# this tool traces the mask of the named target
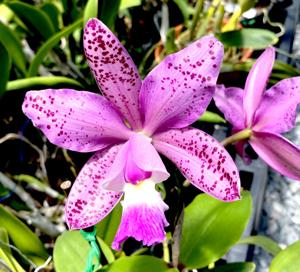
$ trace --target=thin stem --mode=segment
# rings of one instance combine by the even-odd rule
[[[198,0],[196,4],[194,16],[193,16],[191,28],[190,33],[190,41],[192,41],[194,39],[195,35],[195,30],[198,23],[199,18],[201,11],[202,13],[203,8],[204,0]]]
[[[239,133],[234,134],[229,137],[226,138],[220,143],[224,146],[228,146],[226,145],[231,144],[241,140],[247,139],[251,137],[252,132],[250,128],[247,128],[243,130],[238,132]]]

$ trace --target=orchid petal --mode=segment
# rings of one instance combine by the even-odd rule
[[[140,134],[133,134],[130,138],[124,145],[116,158],[115,162],[111,169],[111,179],[106,181],[104,185],[105,188],[116,191],[122,191],[126,182],[129,182],[135,184],[139,181],[134,178],[138,177],[144,179],[151,177],[151,180],[156,183],[162,182],[168,178],[169,174],[166,169],[159,155],[151,143],[151,139],[144,135]],[[118,174],[113,175],[113,173],[117,173],[122,167],[124,175],[121,178]],[[128,166],[128,160],[131,163]]]
[[[192,128],[184,128],[186,129],[172,130],[156,135],[154,139],[154,145],[157,150],[175,163],[182,173],[193,185],[212,196],[224,201],[233,201],[239,199],[240,195],[240,182],[237,168],[232,159],[223,146],[220,145],[214,138],[202,131]]]
[[[155,68],[148,75],[143,82],[140,96],[141,112],[144,113],[144,131],[150,135],[154,133],[157,129],[179,128],[184,127],[196,121],[205,110],[211,100],[214,90],[216,81],[218,76],[223,55],[223,46],[218,40],[211,36],[207,36],[189,45],[184,49],[174,54],[168,56]]]
[[[233,125],[234,129],[239,130],[241,130],[245,128],[244,123],[243,100],[243,96],[244,92],[242,89],[234,87],[228,88],[226,88],[222,85],[218,85],[215,92],[214,97],[215,104],[224,115],[225,119]]]
[[[257,60],[251,69],[248,75],[245,86],[244,101],[243,105],[246,119],[246,126],[249,127],[252,125],[253,118],[256,110],[261,102],[262,95],[265,90],[274,62],[275,58],[275,49],[272,47],[270,47],[265,50]]]
[[[100,21],[94,18],[88,21],[84,30],[84,46],[85,54],[98,85],[102,91],[110,101],[114,103],[130,124],[135,129],[141,128],[141,122],[138,104],[139,92],[141,85],[141,81],[136,67],[127,51],[111,31]]]
[[[22,109],[25,114],[30,118],[35,126],[43,131],[50,142],[61,147],[80,152],[89,152],[99,150],[113,143],[124,141],[129,138],[131,132],[124,124],[119,113],[114,108],[112,104],[102,96],[84,91],[77,91],[69,89],[63,89],[57,90],[49,89],[47,90],[27,92],[25,98]]]
[[[282,80],[264,93],[263,98],[261,104],[256,113],[254,121],[254,129],[258,131],[267,131],[277,133],[282,133],[286,132],[290,130],[295,126],[296,112],[297,106],[300,102],[300,77],[295,77]]]
[[[300,180],[300,149],[295,145],[280,135],[267,132],[261,132],[253,131],[253,135],[250,139],[250,143],[253,148],[258,155],[270,166],[281,174],[293,179]]]
[[[68,225],[70,229],[79,229],[88,227],[94,225],[104,218],[113,208],[119,201],[123,193],[106,190],[102,187],[103,181],[107,179],[109,175],[109,171],[116,156],[120,150],[121,146],[117,145],[96,153],[85,165],[80,172],[71,190],[65,207],[66,219]]]
[[[126,184],[125,189],[124,201],[122,201],[123,210],[122,215],[121,222],[113,243],[112,248],[116,250],[121,250],[121,245],[127,238],[132,237],[138,241],[142,241],[144,246],[149,246],[163,241],[166,235],[164,229],[168,224],[164,214],[168,207],[163,201],[159,193],[155,189],[155,183],[151,180],[146,180],[137,185]]]
[[[58,90],[48,89],[49,90],[27,92],[25,98],[23,105],[23,111],[32,121],[35,126],[44,132],[50,142],[61,147],[80,152],[88,152],[100,150],[113,143],[124,141],[129,138],[131,132],[123,122],[119,113],[114,108],[112,104],[102,96],[92,93],[84,91],[78,91],[67,89],[62,89]]]

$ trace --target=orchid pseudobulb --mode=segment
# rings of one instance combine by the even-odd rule
[[[295,126],[296,112],[297,107],[300,102],[300,77],[295,77],[282,80],[272,87],[265,91],[268,79],[272,70],[275,57],[275,48],[269,47],[261,55],[253,66],[247,78],[244,90],[235,87],[227,88],[223,86],[218,87],[215,94],[214,99],[218,108],[224,113],[225,117],[233,126],[233,132],[247,132],[249,139],[244,139],[236,143],[236,147],[238,152],[244,159],[250,161],[244,149],[244,144],[248,141],[257,154],[269,165],[280,173],[293,179],[300,180],[300,149],[292,143],[280,135],[281,134],[290,130]]]
[[[137,69],[128,53],[111,31],[97,19],[90,19],[84,30],[84,47],[86,56],[97,83],[105,96],[83,91],[77,91],[68,89],[33,91],[27,92],[23,106],[24,112],[52,143],[64,148],[80,152],[96,151],[80,172],[71,190],[65,207],[67,225],[72,229],[86,228],[95,224],[105,217],[121,199],[124,194],[122,219],[112,247],[119,250],[122,242],[130,236],[148,246],[163,241],[165,237],[164,227],[168,225],[164,212],[168,208],[155,188],[155,184],[166,180],[169,175],[158,153],[159,152],[175,163],[185,177],[195,186],[205,192],[223,201],[234,201],[240,198],[240,182],[237,168],[226,150],[213,138],[200,130],[189,127],[205,110],[212,98],[223,55],[223,47],[214,37],[208,36],[198,40],[179,52],[167,57],[142,81],[138,74]]]

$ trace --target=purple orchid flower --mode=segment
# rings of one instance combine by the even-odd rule
[[[168,225],[164,212],[168,208],[155,188],[155,184],[166,180],[169,175],[157,151],[164,155],[176,164],[183,174],[194,186],[211,195],[224,201],[233,201],[240,198],[240,183],[237,168],[228,153],[214,138],[199,130],[188,126],[198,119],[205,110],[212,98],[223,55],[223,46],[213,37],[204,37],[177,53],[167,57],[142,81],[138,74],[137,69],[128,53],[111,31],[97,19],[90,19],[84,30],[84,45],[85,53],[96,80],[105,97],[93,93],[68,89],[33,91],[27,92],[22,110],[47,137],[49,141],[63,148],[81,152],[97,151],[81,170],[72,188],[65,207],[67,225],[72,229],[80,229],[94,225],[106,216],[120,200],[124,193],[122,219],[112,247],[119,251],[120,245],[129,237],[133,237],[147,246],[165,240],[164,227]]]
[[[282,174],[293,179],[300,180],[300,151],[298,147],[280,135],[280,134],[291,130],[295,125],[296,112],[297,106],[300,102],[300,77],[289,78],[281,81],[266,91],[265,90],[273,65],[275,58],[275,49],[272,47],[268,47],[257,60],[250,71],[245,84],[245,90],[238,88],[225,88],[223,85],[217,88],[214,98],[217,107],[223,112],[225,117],[233,126],[233,132],[248,131],[249,138],[248,142],[259,156],[270,166]],[[247,142],[247,140],[242,140],[236,143],[237,152],[248,161],[250,161],[244,151],[244,146]]]

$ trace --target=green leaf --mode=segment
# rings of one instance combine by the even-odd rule
[[[216,35],[219,40],[223,43],[225,47],[249,48],[256,49],[263,49],[278,42],[278,37],[272,32],[268,30],[262,29],[247,28],[243,28],[243,29],[225,32]]]
[[[112,211],[112,212],[96,225],[97,232],[97,236],[98,236],[106,242],[109,246],[111,245],[118,228],[120,223],[122,211],[122,207],[119,203]]]
[[[40,8],[47,14],[51,21],[53,26],[54,26],[55,30],[55,32],[58,32],[59,30],[61,15],[59,8],[54,3],[46,2]]]
[[[0,227],[4,228],[8,233],[10,239],[17,248],[31,260],[36,264],[39,265],[43,264],[48,257],[48,255],[42,243],[38,238],[27,226],[1,205],[0,206]]]
[[[99,13],[100,11],[99,17],[102,22],[109,28],[112,30],[114,27],[115,20],[117,16],[119,9],[121,1],[122,0],[113,0],[115,1],[109,0],[103,0],[99,2],[100,6]]]
[[[193,8],[189,5],[187,0],[173,0],[173,2],[177,5],[181,12],[183,17],[184,17],[184,21],[186,26],[188,26],[190,17],[194,12],[194,8]]]
[[[89,249],[90,251],[90,246],[88,242],[83,238],[79,231],[67,231],[60,235],[57,239],[54,246],[54,250],[53,257],[54,261],[55,271],[60,272],[80,272],[85,271],[86,263],[88,259]]]
[[[55,29],[50,19],[47,14],[43,10],[39,9],[32,5],[18,1],[13,1],[6,4],[10,7],[10,9],[14,11],[14,12],[23,22],[30,30],[34,30],[45,39],[47,39],[51,37],[55,33]]]
[[[213,269],[207,270],[202,271],[204,272],[255,272],[255,269],[256,267],[254,263],[246,262],[242,262],[244,263],[231,263],[223,266],[217,267]]]
[[[69,35],[76,29],[81,26],[82,22],[82,19],[79,19],[79,20],[72,24],[67,27],[60,32],[56,34],[49,39],[40,47],[35,56],[29,68],[28,76],[31,77],[36,76],[38,72],[38,69],[41,64],[46,56],[52,49],[61,39],[61,38],[65,37]]]
[[[252,205],[251,194],[245,191],[242,194],[242,200],[229,203],[223,202],[205,194],[202,194],[196,197],[193,201],[185,210],[182,234],[182,238],[180,246],[180,262],[184,264],[187,268],[202,268],[216,261],[226,253],[240,238],[245,228],[250,217]]]
[[[54,76],[50,77],[32,77],[28,78],[9,81],[7,85],[7,91],[11,91],[25,89],[39,89],[47,87],[64,87],[83,88],[83,86],[77,81],[73,79],[61,76]]]
[[[11,60],[8,52],[1,42],[0,43],[0,65],[1,69],[0,86],[0,95],[1,95],[5,92],[7,83],[9,78],[11,66]]]
[[[300,248],[300,241],[298,241],[293,244],[289,246],[285,249],[280,252],[272,261],[270,267],[270,272],[299,272],[300,270],[300,260],[299,256]]]
[[[107,245],[101,238],[97,237],[97,240],[99,244],[101,251],[105,257],[108,263],[111,263],[115,261],[115,257],[110,247],[110,246]]]
[[[83,20],[84,26],[90,18],[97,18],[98,14],[98,0],[88,0],[84,10],[84,18]]]
[[[167,272],[168,268],[167,264],[163,262],[163,260],[156,258],[157,257],[142,255],[144,256],[138,256],[122,257],[111,264],[111,265],[107,271],[108,272],[121,272],[119,271],[126,272]]]
[[[127,9],[132,7],[141,5],[141,0],[121,0],[121,1],[120,5],[119,10]]]
[[[281,249],[277,243],[273,240],[267,237],[258,235],[259,236],[250,236],[242,239],[237,243],[240,244],[250,244],[255,245],[261,247],[266,251],[271,254],[275,256],[276,255],[281,251]]]
[[[9,27],[0,22],[0,41],[4,46],[8,52],[13,62],[20,71],[24,74],[26,73],[26,61],[25,56],[22,49],[22,46],[20,41],[15,35]]]
[[[213,112],[207,111],[205,111],[198,120],[198,121],[214,123],[226,123],[226,120],[219,115]]]

